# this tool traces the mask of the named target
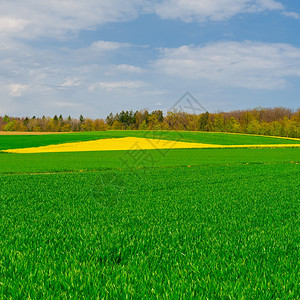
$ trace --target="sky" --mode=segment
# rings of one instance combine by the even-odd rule
[[[295,110],[300,107],[300,0],[102,0],[49,0],[45,1],[23,0],[0,0],[0,115],[20,116],[48,116],[59,115],[77,117],[81,114],[91,118],[104,118],[111,112],[116,113],[122,110],[170,110],[187,91],[191,95],[187,100],[195,101],[210,112],[215,112],[262,107],[284,106]]]

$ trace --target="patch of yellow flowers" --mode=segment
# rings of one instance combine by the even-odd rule
[[[18,149],[13,149],[5,150],[2,152],[17,153],[38,153],[71,152],[98,151],[129,150],[173,149],[203,148],[273,148],[296,147],[300,147],[300,144],[283,144],[261,145],[220,145],[196,143],[183,142],[166,140],[130,137],[120,138],[103,139],[90,141],[70,143],[37,147]]]

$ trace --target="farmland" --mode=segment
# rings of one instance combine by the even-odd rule
[[[233,145],[258,144],[300,144],[300,140],[298,139],[280,138],[261,136],[237,134],[202,132],[189,132],[167,131],[118,131],[92,132],[44,135],[10,135],[0,136],[0,150],[44,146],[63,143],[86,141],[101,139],[131,137],[156,138],[158,139],[173,140],[185,142],[190,142],[210,144]]]
[[[22,154],[0,153],[0,298],[14,299],[27,298],[162,298],[166,299],[197,298],[297,299],[299,294],[298,277],[298,221],[300,190],[299,185],[300,148],[233,149],[174,149],[163,152],[156,150],[110,151]],[[128,136],[159,138],[182,141],[225,145],[262,144],[299,144],[298,140],[292,140],[258,136],[209,133],[188,133],[168,132],[164,133],[116,131],[112,132],[41,136],[0,136],[0,150]]]

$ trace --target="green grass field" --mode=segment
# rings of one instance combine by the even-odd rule
[[[232,165],[241,164],[288,163],[300,161],[300,148],[266,149],[249,149],[186,149],[160,150],[120,151],[83,152],[61,153],[16,154],[6,153],[0,153],[0,174],[33,173],[65,172],[92,171],[115,169],[130,169],[185,166]]]
[[[299,299],[299,202],[300,148],[285,148],[281,149],[208,149],[116,151],[70,153],[18,154],[0,153],[0,299],[96,299],[187,299]],[[17,136],[0,136],[0,150],[19,148],[23,141],[25,147],[99,138],[130,136],[134,132],[104,132],[46,136],[22,136],[19,141]],[[291,140],[240,135],[200,133],[180,133],[177,139],[196,142],[223,144],[267,144]],[[167,132],[168,139],[175,138],[177,132]]]

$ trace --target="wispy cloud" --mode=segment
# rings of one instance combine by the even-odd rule
[[[105,51],[109,51],[118,49],[124,47],[130,47],[130,44],[128,43],[123,43],[107,41],[96,41],[91,44],[90,48],[94,50]]]
[[[18,32],[22,31],[25,27],[26,25],[30,24],[30,21],[25,20],[21,18],[14,18],[6,16],[2,16],[4,17],[0,17],[0,34],[3,33],[11,33]]]
[[[141,67],[130,65],[124,64],[119,65],[111,66],[111,70],[114,71],[128,73],[135,73],[139,74],[143,72],[144,71]]]
[[[79,107],[81,106],[77,103],[65,102],[55,102],[55,104],[56,106],[62,108],[60,107],[66,108],[70,108]]]
[[[128,89],[138,89],[145,86],[146,84],[145,82],[141,81],[114,81],[112,82],[99,82],[92,85],[89,88],[90,91],[97,89],[104,89],[109,91],[113,90]]]
[[[80,80],[77,78],[69,79],[71,78],[67,79],[61,84],[60,83],[60,87],[68,88],[71,87],[76,87],[80,86]]]
[[[195,21],[202,22],[208,20],[224,20],[243,13],[255,13],[270,10],[284,10],[284,6],[280,1],[274,0],[171,0],[152,1],[146,0],[132,0],[124,2],[123,0],[89,0],[85,1],[77,0],[46,1],[18,0],[14,1],[8,0],[1,0],[0,23],[0,32],[4,32],[10,36],[13,32],[15,37],[19,37],[31,39],[42,37],[70,38],[70,33],[75,34],[82,30],[94,30],[100,25],[115,22],[123,22],[133,20],[142,14],[155,14],[164,19],[179,19],[188,22]]]
[[[287,78],[293,76],[300,77],[300,49],[286,44],[271,44],[246,41],[241,43],[237,42],[225,42],[211,43],[204,46],[183,46],[178,48],[162,49],[162,57],[155,64],[157,71],[162,71],[171,76],[184,78],[192,80],[199,80],[204,79],[224,85],[241,87],[253,89],[281,89],[285,87],[287,83]]]
[[[282,14],[283,16],[292,18],[296,19],[300,19],[300,14],[299,14],[295,12],[291,12],[286,11],[282,12]]]
[[[236,15],[244,13],[255,13],[267,10],[283,10],[284,6],[280,2],[273,0],[198,0],[194,1],[174,0],[165,0],[155,5],[155,11],[162,19],[179,19],[186,22],[203,22],[209,20],[218,21],[228,19]]]
[[[81,30],[94,30],[99,25],[114,22],[121,22],[131,20],[137,17],[147,2],[140,0],[132,0],[125,3],[123,0],[89,0],[85,1],[77,0],[46,1],[18,0],[14,1],[6,0],[1,1],[0,24],[0,29],[11,30],[15,32],[20,32],[20,36],[24,38],[33,38],[43,36],[64,37],[71,32],[75,32]]]
[[[29,88],[29,86],[28,85],[18,84],[10,84],[9,87],[9,94],[13,97],[21,97],[25,91],[26,92]]]

